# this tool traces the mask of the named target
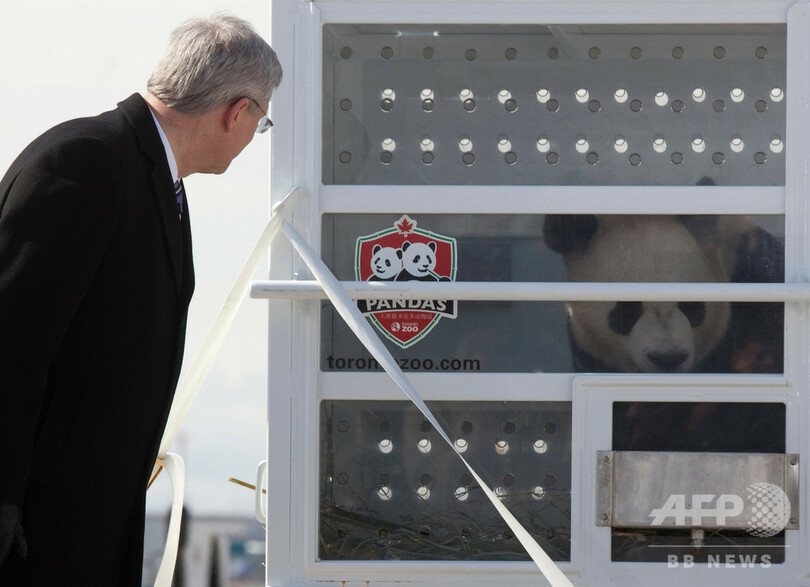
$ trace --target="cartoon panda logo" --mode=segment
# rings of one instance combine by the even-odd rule
[[[436,254],[437,246],[434,241],[422,242],[413,242],[405,241],[401,246],[402,269],[396,277],[396,281],[409,281],[413,280],[424,281],[449,281],[449,278],[437,275],[434,270],[436,266]]]
[[[373,273],[368,279],[368,281],[391,281],[396,279],[402,268],[402,250],[391,247],[383,247],[379,245],[374,245],[372,252],[371,266]]]

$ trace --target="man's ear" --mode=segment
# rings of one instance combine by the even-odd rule
[[[239,117],[245,115],[250,105],[250,98],[241,98],[233,104],[225,109],[224,116],[224,124],[226,132],[230,132],[238,121]]]

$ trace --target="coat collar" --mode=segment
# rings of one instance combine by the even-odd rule
[[[169,254],[171,258],[178,293],[183,293],[184,237],[182,232],[184,224],[178,221],[178,216],[173,181],[164,147],[150,110],[144,98],[140,94],[136,93],[119,103],[118,107],[134,131],[140,150],[151,163],[151,177],[154,197],[158,207]],[[187,217],[187,205],[183,215]]]

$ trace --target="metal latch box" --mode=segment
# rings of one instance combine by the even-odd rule
[[[799,529],[799,458],[798,454],[616,451],[597,451],[597,496],[596,525],[626,528],[685,528],[744,530],[756,536],[772,536],[784,529]]]

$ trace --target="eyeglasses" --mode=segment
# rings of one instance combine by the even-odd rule
[[[251,98],[250,100],[257,106],[264,116],[259,120],[255,133],[258,134],[262,134],[266,132],[273,126],[273,122],[272,122],[267,114],[261,107],[259,103],[255,100]]]

